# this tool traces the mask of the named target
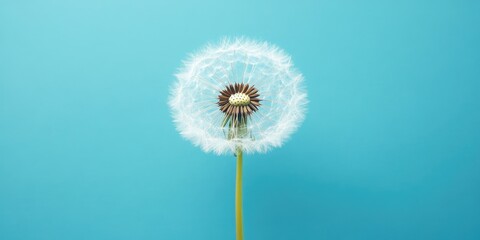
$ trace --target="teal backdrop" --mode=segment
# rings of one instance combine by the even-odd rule
[[[235,157],[205,154],[178,135],[170,117],[167,101],[174,74],[188,54],[225,36],[244,36],[276,44],[292,55],[295,65],[305,76],[309,97],[308,113],[305,122],[283,147],[265,154],[247,155],[244,160],[244,219],[246,240],[334,239],[403,240],[479,240],[480,233],[480,2],[463,0],[415,1],[228,1],[74,0],[0,0],[0,240],[153,239],[197,239],[216,240],[235,239],[234,202]]]

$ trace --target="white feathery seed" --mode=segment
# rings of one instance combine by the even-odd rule
[[[259,42],[241,38],[232,40],[225,39],[216,45],[210,45],[190,57],[176,75],[177,80],[171,89],[169,103],[176,126],[181,135],[206,151],[218,154],[233,153],[239,146],[245,153],[265,152],[275,147],[280,147],[299,126],[303,120],[306,113],[307,95],[303,86],[303,77],[293,66],[290,56],[277,47],[266,42]],[[247,127],[248,134],[243,137],[227,138],[228,126],[222,127],[225,114],[219,110],[217,103],[219,94],[228,84],[242,83],[252,85],[259,91],[261,103],[257,111],[249,116]],[[237,95],[235,101],[248,101],[243,96]]]

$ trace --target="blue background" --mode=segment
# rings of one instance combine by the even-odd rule
[[[310,102],[306,121],[285,146],[263,155],[246,155],[244,170],[244,215],[246,239],[480,239],[480,27],[480,3],[476,1],[272,1],[173,1],[135,0],[33,1],[1,0],[0,5],[0,239],[234,239],[234,188],[235,158],[205,154],[180,137],[173,126],[166,101],[174,73],[188,53],[224,36],[246,36],[275,43],[291,54],[298,69],[304,73]]]

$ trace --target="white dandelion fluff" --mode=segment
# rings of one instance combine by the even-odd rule
[[[265,152],[272,148],[281,146],[285,141],[299,126],[305,115],[307,99],[303,84],[303,76],[294,68],[290,57],[277,47],[268,43],[242,39],[225,40],[216,45],[211,45],[191,56],[176,75],[177,80],[172,88],[169,104],[172,110],[172,114],[178,130],[182,135],[207,152],[213,152],[219,154],[236,152],[239,148],[245,153]]]

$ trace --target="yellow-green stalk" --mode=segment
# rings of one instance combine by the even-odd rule
[[[237,158],[236,177],[236,189],[235,196],[236,228],[236,239],[239,240],[243,240],[243,224],[242,203],[242,168],[243,156],[241,148],[238,148],[236,154]]]

